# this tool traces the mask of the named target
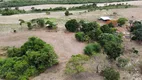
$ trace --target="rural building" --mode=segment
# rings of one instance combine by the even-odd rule
[[[111,18],[107,16],[102,16],[104,17],[100,17],[99,20],[106,21],[112,20],[111,19]]]

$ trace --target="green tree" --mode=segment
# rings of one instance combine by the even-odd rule
[[[84,50],[84,53],[87,55],[91,56],[95,54],[100,52],[101,51],[101,47],[99,43],[95,42],[97,43],[91,43],[86,46]]]
[[[125,18],[119,18],[117,21],[120,27],[121,26],[123,25],[127,22],[125,21],[129,21]]]
[[[65,16],[69,16],[70,14],[68,10],[65,11]]]
[[[104,68],[106,69],[102,70],[102,75],[104,76],[104,80],[115,80],[113,79],[117,80],[120,80],[120,76],[119,72],[116,71],[112,68]]]
[[[116,32],[112,29],[114,28],[112,28],[107,25],[102,25],[104,26],[100,26],[102,27],[100,28],[103,33],[113,33]]]
[[[110,59],[116,60],[116,58],[123,54],[123,47],[120,45],[122,44],[111,42],[112,41],[108,42],[104,45],[104,51]]]
[[[8,72],[6,76],[6,80],[18,80],[18,76],[16,72]]]
[[[136,40],[141,41],[142,41],[142,28],[139,29],[135,30],[133,33],[134,36],[132,36],[136,38]]]
[[[39,27],[44,27],[45,26],[45,22],[44,19],[37,19],[37,23]]]
[[[19,48],[11,47],[13,48],[9,48],[7,51],[8,57],[19,57],[23,54],[21,54],[21,49]]]
[[[99,40],[98,40],[101,45],[102,46],[103,46],[110,41],[112,42],[121,44],[122,42],[121,36],[118,34],[114,34],[104,33],[99,36]]]
[[[32,37],[25,43],[19,48],[14,48],[16,47],[10,48],[7,52],[9,57],[3,60],[0,60],[0,78],[2,78],[8,80],[28,80],[28,77],[33,76],[39,73],[44,71],[45,69],[54,65],[58,63],[57,56],[53,48],[50,44],[46,44],[46,42],[45,42],[40,39],[36,37]]]
[[[93,40],[98,40],[99,36],[102,34],[102,30],[101,32],[100,28],[95,28],[94,30],[90,31],[88,35],[89,35],[89,37]]]
[[[132,39],[135,40],[142,41],[142,23],[139,21],[135,21],[132,26],[130,31],[133,35]]]
[[[22,30],[22,24],[26,22],[25,21],[21,19],[19,19],[20,23],[19,23],[21,27]]]
[[[32,22],[27,22],[28,29],[31,30],[33,27],[31,23]]]
[[[104,51],[108,56],[110,59],[114,59],[114,60],[122,54],[123,54],[123,48],[121,44],[122,43],[122,39],[120,35],[116,34],[112,34],[104,33],[100,35],[99,39],[99,43],[100,43],[103,48],[104,46]]]
[[[75,37],[77,40],[82,42],[85,41],[85,34],[82,32],[77,32],[75,35]]]
[[[76,21],[78,20],[72,19],[68,21],[67,21],[65,25],[65,26],[68,31],[73,32],[77,31],[79,27],[79,23]]]
[[[86,34],[87,34],[91,31],[99,27],[99,23],[98,25],[97,22],[89,22],[91,23],[86,23],[82,24],[82,26],[81,31],[82,31]]]
[[[89,60],[89,57],[85,55],[77,54],[79,55],[73,55],[66,65],[65,73],[68,74],[77,74],[85,71],[84,67],[83,66],[84,63]]]

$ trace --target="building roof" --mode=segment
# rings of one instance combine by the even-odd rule
[[[102,20],[111,20],[111,18],[107,16],[104,16],[99,18]]]

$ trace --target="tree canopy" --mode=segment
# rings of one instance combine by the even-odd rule
[[[28,41],[23,44],[25,45],[23,45],[19,48],[11,47],[13,48],[8,49],[7,54],[8,54],[8,58],[4,59],[5,60],[0,60],[0,78],[2,78],[8,80],[29,80],[29,78],[27,77],[33,76],[40,73],[41,72],[47,68],[52,66],[58,63],[57,57],[56,53],[55,53],[53,48],[50,44],[46,44],[46,42],[45,42],[40,39],[36,37],[30,37]]]

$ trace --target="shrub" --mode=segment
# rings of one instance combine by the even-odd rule
[[[116,60],[116,58],[120,56],[122,53],[123,55],[123,48],[120,43],[116,43],[109,41],[111,42],[107,42],[104,46],[104,51],[110,59],[112,59]]]
[[[33,27],[31,23],[32,22],[27,22],[27,25],[29,30],[33,29]]]
[[[79,55],[73,55],[66,65],[65,73],[68,74],[77,74],[85,71],[84,66],[83,68],[83,64],[85,64],[85,62],[89,60],[89,57],[85,55],[77,54]]]
[[[101,32],[100,28],[97,28],[93,30],[88,33],[89,37],[93,40],[98,40],[99,36],[102,34],[102,30]]]
[[[107,25],[102,25],[104,26],[100,26],[102,27],[100,28],[103,33],[114,33],[114,32],[113,28],[112,28]]]
[[[56,24],[52,23],[54,22],[48,21],[45,23],[49,25],[45,27],[49,28],[47,29],[56,29],[57,28]]]
[[[45,22],[44,19],[37,19],[37,23],[39,27],[44,27],[45,26]]]
[[[131,29],[130,27],[130,32],[132,32],[133,36],[132,35],[132,40],[135,40],[142,41],[142,22],[138,21],[134,21],[136,22],[133,22]]]
[[[89,44],[85,47],[84,52],[85,54],[90,56],[100,52],[101,51],[101,47],[99,43],[91,43]]]
[[[5,8],[6,9],[2,9],[0,13],[3,15],[10,15],[22,13],[26,13],[25,12],[24,10],[19,10],[15,9]]]
[[[45,14],[50,15],[50,12],[48,11],[45,12],[47,13]]]
[[[67,21],[65,25],[66,29],[71,32],[74,32],[78,30],[79,24],[77,21],[78,20],[72,19],[68,21]]]
[[[18,57],[22,55],[21,53],[21,49],[19,48],[11,47],[13,48],[9,48],[7,51],[8,57]]]
[[[110,59],[114,59],[114,60],[122,54],[123,54],[123,48],[121,44],[122,43],[122,39],[120,35],[118,34],[112,34],[104,33],[100,35],[99,39],[99,43],[100,43],[103,48],[104,46],[104,51],[108,56]]]
[[[68,10],[65,11],[65,16],[69,16],[70,14]]]
[[[125,67],[128,63],[129,62],[128,59],[126,59],[119,57],[121,58],[118,58],[117,62],[117,66],[121,68]]]
[[[91,23],[86,23],[82,24],[82,26],[81,31],[82,31],[86,34],[87,34],[91,31],[98,28],[99,26],[100,25],[96,23],[98,22],[89,22]]]
[[[120,79],[120,75],[119,72],[116,71],[112,68],[106,68],[102,71],[102,75],[103,75],[105,80],[115,80],[113,79],[118,80]]]
[[[119,18],[117,21],[119,26],[121,26],[125,24],[127,22],[125,21],[129,21],[125,18]]]
[[[75,37],[77,40],[82,42],[85,41],[85,34],[82,32],[77,32],[75,35]]]
[[[133,48],[132,47],[132,51],[134,54],[138,54],[139,52],[137,49]]]
[[[122,43],[122,40],[120,35],[118,34],[114,34],[104,33],[100,35],[98,40],[101,45],[102,46],[103,46],[110,41],[117,43],[120,43],[118,44]]]
[[[8,56],[10,56],[11,57],[3,60],[0,60],[0,78],[2,78],[8,80],[28,80],[28,77],[32,76],[44,71],[45,69],[54,65],[58,63],[57,56],[53,49],[53,47],[51,45],[47,44],[43,41],[40,39],[36,37],[31,37],[26,43],[19,48],[15,48],[15,47],[12,48],[7,51],[8,52]]]

